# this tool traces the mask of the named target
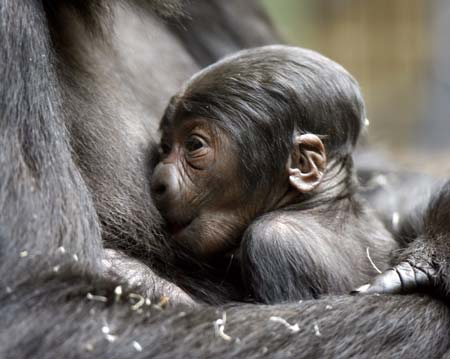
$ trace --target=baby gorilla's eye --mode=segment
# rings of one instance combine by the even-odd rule
[[[203,148],[206,144],[204,140],[200,137],[196,135],[190,135],[186,140],[184,145],[188,152],[192,152],[191,153],[199,150]]]

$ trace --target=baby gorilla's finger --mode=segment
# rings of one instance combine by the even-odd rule
[[[429,264],[419,265],[413,265],[408,262],[401,262],[401,263],[375,277],[372,283],[364,285],[351,292],[351,294],[405,294],[417,292],[421,292],[433,286],[433,279],[436,273],[434,269]]]
[[[130,257],[124,253],[111,249],[105,249],[102,261],[104,269],[103,274],[109,279],[117,282],[118,284],[123,285],[126,290],[130,290],[144,297],[148,297],[157,304],[182,304],[190,306],[196,306],[195,301],[183,290],[174,283],[159,277],[149,266],[135,258]]]

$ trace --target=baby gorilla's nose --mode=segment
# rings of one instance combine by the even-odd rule
[[[151,192],[156,202],[161,202],[165,201],[166,193],[167,195],[168,189],[167,178],[162,174],[154,176],[153,177],[151,185]]]
[[[153,194],[157,196],[161,196],[165,193],[167,188],[166,184],[162,183],[156,183],[152,186],[151,190]]]
[[[153,199],[156,205],[160,211],[164,211],[168,210],[171,206],[172,199],[178,195],[179,189],[178,179],[176,167],[172,164],[159,163],[155,168],[152,177],[150,189],[152,194]]]

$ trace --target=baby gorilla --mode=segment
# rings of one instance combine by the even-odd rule
[[[323,293],[343,293],[368,280],[375,274],[372,260],[382,269],[387,267],[390,254],[397,244],[356,195],[357,183],[353,169],[352,153],[365,121],[364,104],[357,83],[341,66],[313,51],[288,46],[269,46],[239,52],[208,67],[191,78],[180,92],[171,99],[160,125],[162,134],[160,161],[154,170],[151,187],[154,200],[169,225],[174,241],[199,260],[233,255],[240,264],[247,295],[256,301],[269,303],[315,297]]]

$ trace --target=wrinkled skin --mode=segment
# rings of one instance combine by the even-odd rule
[[[250,210],[241,200],[240,186],[237,171],[236,152],[225,135],[202,119],[189,119],[163,132],[161,146],[161,160],[156,167],[153,174],[151,187],[156,205],[168,222],[173,236],[173,240],[185,245],[199,255],[216,253],[233,247],[243,230],[249,222]]]

